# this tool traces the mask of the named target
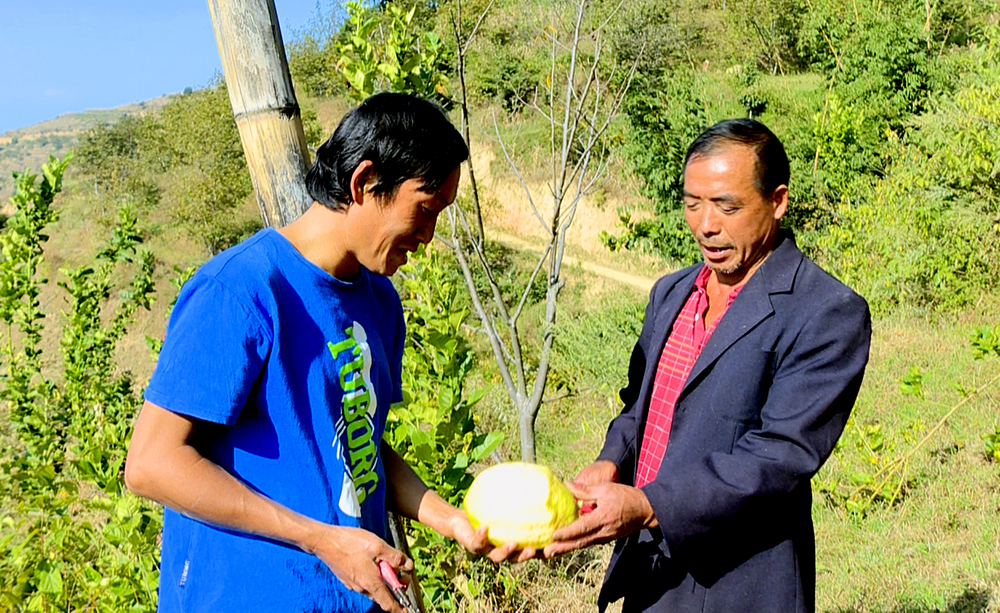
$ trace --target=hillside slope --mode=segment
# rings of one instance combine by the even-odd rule
[[[109,109],[96,109],[64,114],[52,119],[29,126],[8,131],[0,135],[0,211],[6,211],[8,206],[7,200],[12,195],[14,183],[12,173],[30,169],[37,173],[50,156],[62,157],[73,148],[82,134],[98,125],[116,123],[122,116],[155,112],[169,100],[169,95]]]

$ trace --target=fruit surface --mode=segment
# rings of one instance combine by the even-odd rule
[[[519,462],[510,462],[493,466],[485,470],[476,477],[465,498],[464,507],[474,529],[484,525],[488,527],[488,536],[491,543],[497,546],[510,542],[517,542],[520,548],[540,548],[551,542],[553,532],[576,519],[578,512],[575,498],[562,482],[557,479],[550,469],[541,465]]]

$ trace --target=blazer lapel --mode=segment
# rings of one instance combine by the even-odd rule
[[[694,365],[681,392],[681,397],[698,382],[705,370],[710,366],[729,348],[766,318],[773,313],[768,293],[762,283],[754,283],[757,279],[751,278],[722,318],[706,344]]]
[[[790,233],[785,233],[773,253],[747,283],[725,313],[703,349],[690,373],[678,400],[686,395],[690,388],[697,384],[706,370],[729,348],[773,313],[769,294],[791,291],[794,276],[802,257]]]

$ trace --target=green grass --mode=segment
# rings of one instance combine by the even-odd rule
[[[997,428],[1000,388],[994,386],[964,405],[914,454],[907,468],[902,500],[891,506],[875,506],[862,518],[818,495],[814,505],[819,566],[818,589],[820,611],[985,611],[985,602],[997,607],[1000,594],[1000,464],[987,460],[981,436]],[[976,324],[997,324],[995,298],[992,307],[966,313],[957,320],[931,322],[915,314],[876,321],[871,363],[841,452],[821,471],[820,477],[846,476],[874,458],[883,461],[908,453],[962,397],[953,386],[954,382],[973,389],[1000,373],[1000,359],[974,360],[966,337]],[[900,394],[899,383],[911,365],[918,365],[924,374],[924,399]],[[879,423],[886,438],[886,452],[871,454],[860,444],[860,430]]]

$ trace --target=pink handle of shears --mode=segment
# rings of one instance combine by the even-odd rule
[[[596,505],[593,503],[584,503],[581,507],[579,511],[581,515],[587,514],[592,512],[596,509]]]
[[[390,564],[384,560],[379,560],[378,565],[382,578],[389,587],[394,590],[399,590],[404,589],[404,587]]]

